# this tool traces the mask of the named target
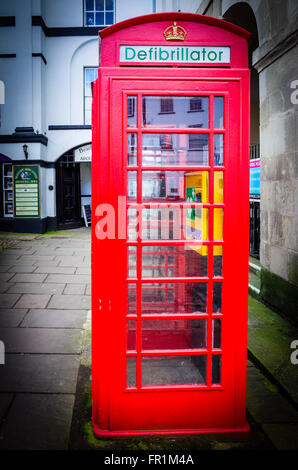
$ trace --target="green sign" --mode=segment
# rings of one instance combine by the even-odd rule
[[[186,190],[186,202],[190,203],[195,202],[195,188],[193,187],[187,187]],[[187,219],[188,221],[195,220],[195,209],[193,208],[188,208],[187,211]]]
[[[165,45],[161,46],[147,45],[120,45],[119,52],[119,57],[120,63],[160,63],[164,64],[169,63],[205,64],[207,63],[214,64],[230,64],[230,46],[179,46]]]
[[[40,218],[39,195],[39,166],[30,166],[32,165],[23,166],[15,165],[13,168],[14,194],[14,217],[19,218]]]

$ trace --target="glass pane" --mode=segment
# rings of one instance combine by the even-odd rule
[[[163,276],[168,277],[180,277],[207,276],[208,260],[208,247],[199,245],[187,245],[171,246],[168,245],[164,246],[145,246],[142,250],[142,277],[159,277]]]
[[[144,166],[164,166],[168,165],[185,166],[208,165],[209,161],[209,134],[142,134],[142,162]]]
[[[183,225],[181,215],[182,210],[179,207],[171,209],[166,208],[158,209],[152,208],[147,208],[143,209],[142,230],[142,234],[143,240],[153,240],[178,239],[182,238]]]
[[[133,202],[136,201],[137,195],[137,172],[135,171],[128,171],[127,174],[127,199],[129,202]]]
[[[221,382],[221,356],[219,355],[214,355],[212,358],[212,384],[220,384]]]
[[[94,26],[94,13],[85,13],[85,24],[88,26]]]
[[[96,8],[97,11],[103,11],[104,9],[104,0],[95,0]]]
[[[146,171],[142,173],[142,194],[144,202],[196,202],[201,203],[208,202],[208,172],[206,171],[191,172],[175,171]]]
[[[106,10],[113,10],[114,6],[114,0],[106,0]]]
[[[128,249],[128,277],[136,277],[137,275],[136,266],[137,252],[137,248],[134,246],[129,246]]]
[[[199,355],[195,356],[170,356],[148,357],[142,357],[142,386],[149,385],[196,384],[206,384],[206,368],[207,362],[206,355]]]
[[[213,276],[215,277],[222,276],[222,264],[223,248],[221,245],[217,245],[213,247]]]
[[[222,129],[224,126],[224,97],[214,97],[214,128],[217,129]]]
[[[174,314],[197,313],[206,313],[207,283],[188,283],[176,282],[174,283],[144,283],[142,286],[142,314]]]
[[[214,134],[214,165],[217,166],[223,166],[223,161],[224,139],[223,134]]]
[[[127,136],[127,151],[128,165],[136,165],[137,163],[137,134],[132,133],[128,133]]]
[[[143,127],[160,127],[193,128],[208,128],[209,124],[209,97],[197,97],[191,96],[187,97],[183,96],[148,96],[143,98]],[[196,105],[194,107],[194,100],[196,101]]]
[[[222,283],[221,283],[215,282],[217,283],[213,283],[213,311],[214,313],[221,312],[222,310]]]
[[[207,334],[207,319],[196,319],[192,320],[186,319],[179,319],[177,320],[146,320],[142,322],[142,349],[146,350],[161,349],[199,349],[206,348]]]
[[[223,203],[223,172],[221,171],[215,171],[214,174],[214,203]]]
[[[174,208],[147,208],[143,209],[142,230],[142,234],[143,240],[166,240],[187,239],[203,241],[208,239],[208,209],[204,208],[198,208],[194,209],[188,208],[172,207]]]
[[[85,117],[84,121],[85,125],[90,125],[91,123],[91,109],[85,109]]]
[[[222,320],[220,319],[215,319],[213,320],[212,331],[212,347],[215,348],[221,348],[221,328]]]
[[[134,357],[127,357],[126,362],[126,367],[127,375],[126,373],[127,379],[127,387],[136,387],[136,358]]]
[[[85,7],[86,11],[93,11],[94,9],[94,0],[85,0]]]
[[[128,208],[127,211],[127,236],[128,240],[137,240],[138,232],[138,213],[137,209],[133,208]]]
[[[204,208],[198,208],[194,209],[190,208],[187,211],[186,220],[185,225],[186,223],[185,229],[186,239],[202,241],[208,240],[209,231],[208,222],[208,209]],[[202,248],[202,249],[204,253],[204,249]]]
[[[137,123],[137,97],[135,96],[128,96],[127,99],[127,126],[130,127],[136,127]]]
[[[96,13],[96,25],[102,25],[106,24],[104,22],[104,13]]]
[[[129,283],[127,286],[127,313],[130,314],[136,314],[136,284],[134,283]]]
[[[136,350],[136,321],[132,320],[128,320],[127,323],[127,350]]]
[[[114,22],[114,13],[112,12],[106,12],[105,16],[106,20],[106,25],[112,25]]]
[[[224,213],[222,208],[214,208],[214,221],[213,236],[214,240],[223,240],[223,213]]]

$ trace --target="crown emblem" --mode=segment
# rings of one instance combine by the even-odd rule
[[[164,36],[166,40],[179,40],[184,41],[185,38],[187,33],[185,29],[181,26],[178,26],[176,22],[174,22],[173,25],[166,28],[164,32]]]

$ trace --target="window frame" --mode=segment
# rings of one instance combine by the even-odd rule
[[[165,98],[160,98],[160,112],[157,114],[174,114],[174,102],[172,97],[167,97]]]
[[[97,71],[96,78],[95,76],[94,80],[97,79],[98,73],[98,66],[83,66],[83,119],[84,125],[91,125],[92,121],[92,107],[91,110],[91,114],[90,123],[87,123],[86,120],[86,98],[89,98],[89,96],[85,94],[86,82],[86,70],[89,69],[93,69]],[[92,101],[92,93],[91,95],[91,103]]]
[[[86,9],[86,0],[82,0],[83,4],[83,27],[89,28],[90,27],[97,27],[104,28],[116,23],[116,0],[113,0],[113,10],[106,10],[106,0],[104,0],[104,10],[97,11],[95,5],[95,0],[93,0],[94,9],[92,11]],[[109,24],[96,24],[96,12],[103,12],[104,14],[104,21],[106,18],[106,12],[113,12],[113,23]],[[86,15],[87,11],[94,14],[94,24],[90,25],[89,26],[86,22]]]

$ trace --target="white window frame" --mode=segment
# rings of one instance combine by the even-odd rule
[[[86,8],[87,6],[87,2],[88,0],[84,0],[84,19],[83,17],[85,27],[104,27],[109,26],[115,23],[115,0],[103,0],[104,2],[104,9],[102,10],[96,10],[96,0],[93,0],[93,8],[92,10]],[[96,13],[103,13],[104,15],[104,22],[102,23],[97,23],[96,20]],[[93,14],[93,22],[92,24],[88,24],[86,20],[87,14]],[[107,22],[106,19],[106,14],[110,14],[108,13],[113,13],[113,22]],[[113,9],[107,9],[106,6],[107,1],[113,1]]]
[[[83,76],[83,92],[84,112],[84,125],[91,125],[91,123],[92,113],[89,117],[89,112],[91,113],[91,111],[87,110],[86,107],[86,99],[91,97],[91,103],[92,101],[92,94],[86,94],[86,82],[87,84],[86,77],[86,71],[91,69],[96,72],[94,75],[94,81],[97,77],[98,73],[98,67],[96,66],[86,66],[84,67]],[[88,81],[88,83],[92,83],[89,80]]]

